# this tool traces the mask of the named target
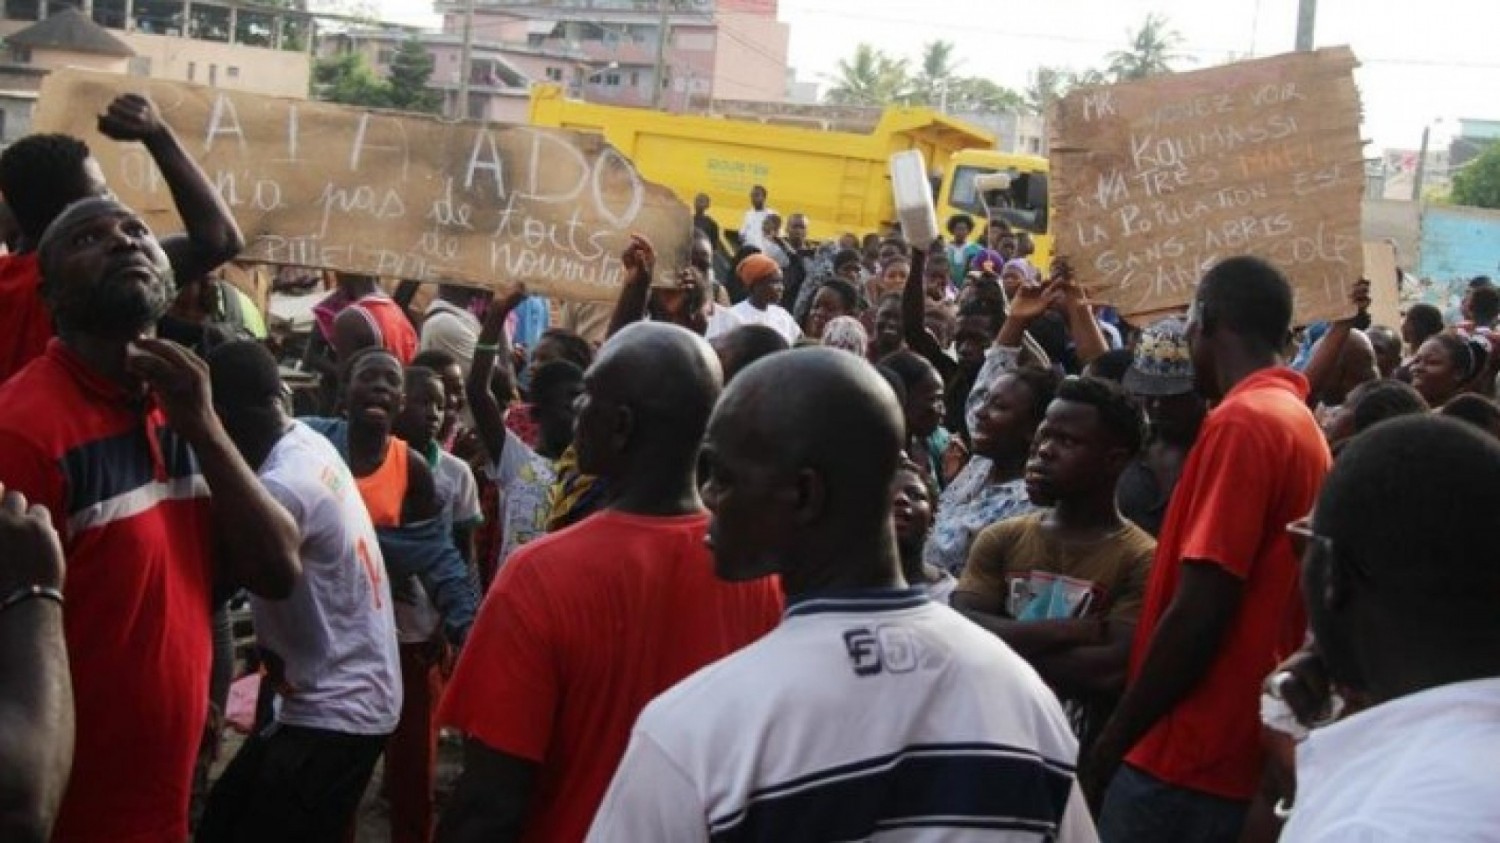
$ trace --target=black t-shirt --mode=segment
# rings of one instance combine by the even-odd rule
[[[1123,516],[1154,537],[1159,537],[1172,489],[1162,489],[1156,475],[1146,463],[1144,456],[1139,456],[1126,467],[1117,484],[1117,503]]]
[[[720,228],[717,222],[705,214],[694,214],[694,225],[697,230],[701,231],[709,237],[714,251],[719,254],[725,252],[726,248],[722,241]]]

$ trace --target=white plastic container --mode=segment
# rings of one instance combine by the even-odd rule
[[[922,153],[916,149],[896,153],[888,159],[896,209],[904,238],[912,245],[924,249],[939,236],[939,232],[931,187]]]

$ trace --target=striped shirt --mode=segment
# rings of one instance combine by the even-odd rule
[[[651,702],[637,722],[629,748],[590,832],[590,841],[815,841],[883,839],[909,841],[1094,841],[1096,836],[1073,773],[1077,745],[1059,704],[1033,670],[998,639],[916,590],[884,590],[805,598],[788,606],[779,629],[742,651],[700,671]]]
[[[192,772],[206,717],[210,660],[210,511],[207,486],[185,441],[165,426],[164,416],[143,397],[128,394],[54,339],[43,354],[0,388],[0,483],[49,508],[61,533],[67,560],[65,634],[74,686],[77,732],[72,774],[52,840],[142,843],[186,839],[188,801]]]

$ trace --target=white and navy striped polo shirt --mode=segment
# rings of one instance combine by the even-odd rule
[[[744,650],[702,670],[655,699],[637,721],[630,745],[590,833],[591,841],[776,841],[1094,841],[1096,835],[1073,774],[1077,745],[1060,705],[1034,671],[1001,641],[946,607],[930,602],[919,589],[817,595],[791,603],[778,629]]]

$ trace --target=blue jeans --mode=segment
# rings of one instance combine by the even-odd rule
[[[1171,785],[1127,764],[1122,765],[1106,791],[1097,829],[1101,843],[1234,843],[1238,840],[1248,812],[1249,802],[1229,799]]]

